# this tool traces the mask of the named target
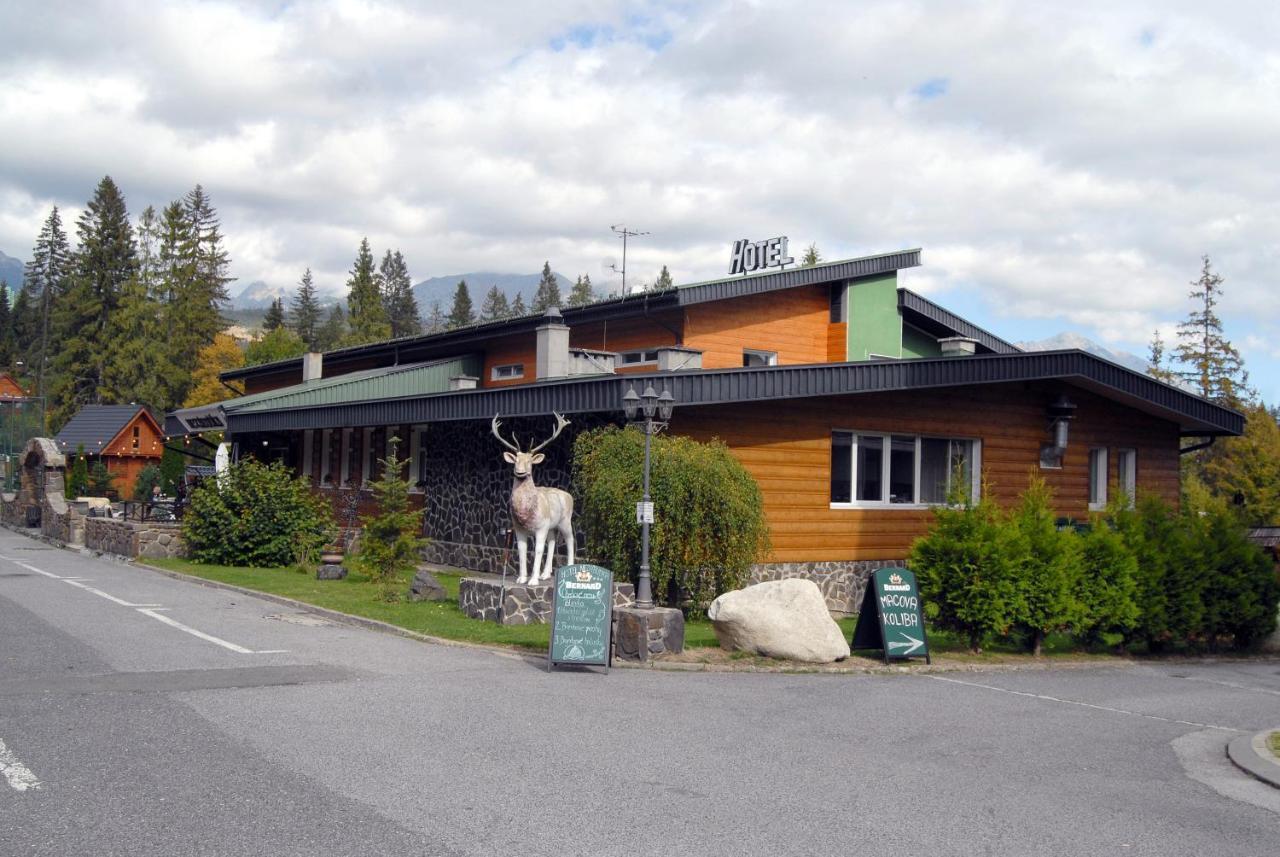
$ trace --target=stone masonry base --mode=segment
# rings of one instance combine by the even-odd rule
[[[512,625],[543,624],[549,621],[554,587],[548,583],[518,585],[508,578],[504,589],[502,578],[469,577],[461,580],[459,587],[459,606],[463,613],[472,618]],[[634,604],[634,586],[629,583],[614,583],[613,604],[615,610]]]
[[[848,615],[858,612],[868,579],[875,570],[886,567],[900,567],[905,565],[904,560],[865,560],[861,561],[839,561],[759,564],[752,568],[749,583],[753,584],[768,581],[798,578],[813,580],[819,587],[825,598],[828,610],[833,614]]]
[[[635,607],[625,607],[614,610],[614,657],[620,660],[645,662],[664,653],[679,653],[683,651],[684,637],[684,619],[680,610],[671,608],[640,609]]]

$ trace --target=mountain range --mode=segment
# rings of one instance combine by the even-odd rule
[[[11,292],[15,292],[22,286],[25,266],[22,260],[9,256],[0,250],[0,280],[7,283]]]
[[[1114,351],[1106,348],[1078,333],[1072,332],[1063,332],[1049,338],[1035,341],[1017,342],[1016,346],[1026,351],[1043,351],[1073,349],[1081,350],[1140,373],[1146,373],[1148,366],[1146,359],[1127,351]]]
[[[444,313],[449,311],[458,282],[466,280],[474,307],[478,311],[488,290],[495,285],[505,293],[509,301],[513,301],[517,293],[522,295],[526,306],[530,304],[541,278],[541,273],[523,274],[484,272],[469,272],[460,274],[432,277],[415,284],[413,290],[423,317],[427,315],[433,302],[438,301]],[[257,280],[247,284],[231,299],[232,310],[265,310],[276,297],[284,297],[287,306],[296,287],[273,285]],[[320,291],[320,300],[326,306],[343,299],[342,295],[336,292]],[[564,276],[553,272],[564,298],[573,284]]]

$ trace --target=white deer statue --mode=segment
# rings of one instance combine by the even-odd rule
[[[555,412],[557,426],[549,439],[527,451],[522,451],[516,443],[507,442],[499,433],[501,423],[496,414],[492,422],[492,433],[509,451],[504,453],[504,460],[513,465],[514,478],[510,499],[513,527],[517,544],[520,568],[517,584],[551,579],[557,531],[565,543],[568,565],[575,562],[575,544],[572,522],[574,502],[572,495],[561,489],[536,486],[532,476],[533,467],[545,460],[540,451],[558,437],[570,422]],[[527,540],[530,536],[534,539],[534,557],[531,573],[527,565]],[[544,548],[546,559],[543,566]]]

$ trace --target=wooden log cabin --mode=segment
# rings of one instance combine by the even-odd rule
[[[430,559],[487,571],[503,563],[510,474],[487,424],[498,413],[525,439],[549,430],[552,411],[567,415],[576,431],[621,420],[622,397],[631,387],[669,390],[677,403],[669,431],[701,439],[720,438],[757,479],[771,529],[774,553],[757,570],[757,579],[805,574],[822,584],[834,609],[845,609],[870,569],[901,561],[931,521],[930,508],[957,490],[971,495],[985,490],[1004,504],[1013,502],[1036,472],[1054,488],[1061,515],[1082,519],[1114,497],[1150,494],[1178,503],[1180,449],[1184,438],[1210,439],[1243,431],[1242,414],[1079,350],[1028,353],[899,285],[899,272],[920,265],[920,250],[905,251],[697,283],[487,324],[339,350],[226,373],[223,379],[243,381],[247,395],[218,405],[170,414],[167,434],[226,428],[238,452],[285,460],[350,515],[367,505],[367,484],[392,438],[400,439],[425,513]],[[535,474],[539,482],[570,489],[571,432],[559,439]]]
[[[101,460],[113,478],[111,489],[117,498],[132,499],[136,480],[143,468],[150,464],[159,465],[163,452],[163,438],[162,427],[146,408],[136,405],[85,405],[61,429],[54,440],[58,450],[64,454],[69,468],[81,449],[89,467]]]

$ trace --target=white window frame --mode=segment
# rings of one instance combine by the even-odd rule
[[[425,485],[421,488],[413,489],[425,493],[426,471],[427,461],[426,457],[422,455],[423,451],[423,439],[428,436],[428,427],[424,425],[419,430],[419,436],[415,452],[414,485],[416,486],[418,481],[422,481]],[[422,457],[420,462],[418,457]]]
[[[508,380],[515,380],[524,378],[524,363],[512,363],[495,365],[491,368],[491,380],[495,381]],[[504,370],[510,370],[510,374],[503,374]]]
[[[1137,462],[1137,448],[1127,447],[1117,449],[1117,473],[1118,487],[1125,495],[1129,508],[1133,508],[1136,501]]]
[[[1088,464],[1088,510],[1093,511],[1100,511],[1105,510],[1107,503],[1108,471],[1108,451],[1106,447],[1091,447],[1089,451]],[[1098,465],[1095,469],[1095,461]]]
[[[309,429],[303,432],[302,466],[300,469],[301,473],[310,484],[314,479],[314,464],[313,459],[315,430]]]
[[[850,502],[828,502],[831,509],[897,509],[916,510],[932,508],[946,503],[925,503],[920,501],[920,484],[922,457],[922,440],[929,439],[966,442],[970,444],[971,459],[970,496],[974,502],[980,498],[982,442],[980,438],[963,436],[917,435],[901,432],[864,431],[845,428],[832,428],[831,433],[841,432],[852,434],[850,481]],[[914,441],[913,501],[909,503],[893,503],[888,499],[891,447],[892,437],[911,437]],[[881,440],[881,500],[857,500],[858,456],[859,439],[863,437],[874,437]],[[830,494],[830,480],[828,480],[828,493]]]
[[[353,428],[342,428],[340,455],[340,473],[341,479],[339,483],[340,488],[349,486],[350,478],[350,452],[352,445]]]
[[[744,367],[747,366],[746,361],[747,356],[756,356],[765,359],[765,366],[778,366],[778,352],[755,349],[743,348]]]
[[[649,365],[656,365],[658,356],[658,348],[646,348],[626,351],[619,353],[619,366],[623,367]],[[632,359],[630,358],[638,357],[638,359]]]
[[[331,451],[331,443],[332,430],[328,429],[321,429],[321,459],[319,480],[318,484],[322,487],[328,487],[333,483],[325,481],[331,476],[331,465],[330,461]]]

